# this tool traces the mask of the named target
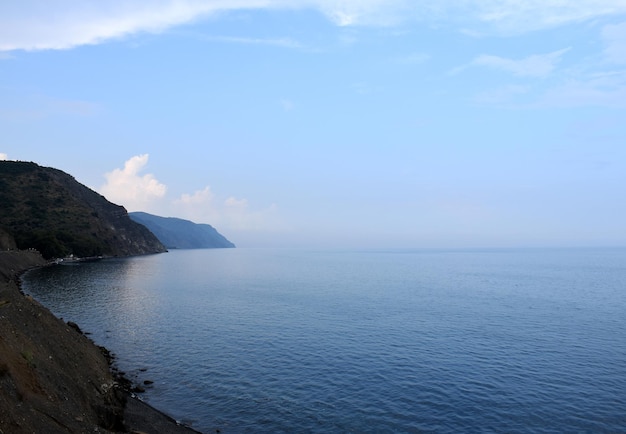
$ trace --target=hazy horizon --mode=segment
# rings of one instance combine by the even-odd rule
[[[626,1],[584,0],[568,6],[558,1],[444,1],[416,4],[407,0],[333,1],[242,0],[238,2],[161,0],[94,2],[55,0],[43,3],[29,0],[0,6],[0,159],[31,161],[63,170],[126,209],[210,224],[239,247],[454,248],[626,246],[624,186],[626,182]]]

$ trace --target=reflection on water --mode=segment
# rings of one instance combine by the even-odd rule
[[[58,316],[78,322],[81,326],[98,343],[107,345],[109,340],[116,340],[122,337],[132,343],[140,342],[156,319],[161,301],[149,290],[160,271],[158,265],[144,257],[138,258],[114,259],[70,265],[60,265],[33,270],[27,273],[24,284],[25,292],[31,292]],[[37,281],[36,289],[28,282]]]
[[[221,249],[217,250],[175,251],[165,254],[29,271],[23,287],[58,315],[76,322],[96,340],[118,355],[119,367],[138,379],[156,381],[144,396],[149,402],[205,432],[400,432],[622,432],[626,424],[626,369],[626,250],[340,251],[306,251],[251,249]]]

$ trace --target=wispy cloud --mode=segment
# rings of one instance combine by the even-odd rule
[[[156,199],[164,197],[168,188],[156,179],[154,175],[150,174],[140,174],[148,163],[149,155],[144,154],[135,156],[126,161],[123,168],[118,168],[105,174],[106,182],[100,189],[100,193],[112,202],[123,205],[131,210],[146,210],[150,208],[150,204]]]
[[[340,26],[368,25],[383,26],[388,26],[395,25],[403,21],[410,15],[417,13],[421,10],[429,10],[432,8],[427,4],[416,5],[413,1],[407,0],[311,0],[303,4],[319,10],[327,16],[336,24]]]
[[[550,76],[550,80],[546,80],[539,85],[520,84],[520,80],[514,83],[482,91],[472,99],[478,104],[512,108],[554,108],[599,107],[626,108],[626,28],[626,22],[602,26],[600,33],[600,40],[604,46],[598,55],[582,58],[566,68],[557,68],[568,48],[543,55],[537,55],[518,60],[483,55],[477,57],[471,62],[451,71],[452,76],[468,68],[478,66],[494,68],[510,72],[516,77],[529,78],[542,78]]]
[[[139,0],[131,2],[120,0],[86,2],[81,0],[22,0],[18,2],[0,2],[0,51],[25,50],[67,49],[82,45],[94,44],[143,32],[161,32],[170,28],[195,21],[214,14],[242,10],[275,9],[306,9],[317,10],[338,26],[389,26],[407,22],[432,21],[453,25],[468,31],[517,33],[626,13],[626,0],[580,0],[568,2],[561,0],[433,0],[418,2],[410,0],[304,0],[296,3],[292,0]],[[290,40],[277,40],[273,42],[290,44]]]
[[[593,74],[577,79],[570,79],[548,90],[539,100],[537,104],[544,107],[585,107],[594,106],[618,108],[626,108],[626,71],[618,71],[610,73],[601,73]]]
[[[280,230],[282,223],[278,215],[277,206],[272,205],[264,209],[256,210],[251,208],[247,199],[230,196],[225,199],[215,194],[210,187],[206,187],[191,194],[184,194],[172,202],[177,215],[197,222],[206,222],[219,227],[228,231],[271,231]]]
[[[5,153],[0,153],[0,161],[4,161],[8,159],[8,155]]]
[[[123,37],[142,32],[158,33],[173,27],[191,22],[216,13],[243,10],[284,8],[293,9],[293,3],[286,0],[238,0],[234,1],[220,0],[148,0],[129,2],[121,0],[115,0],[104,2],[85,2],[78,0],[50,0],[43,2],[32,0],[23,0],[18,6],[7,2],[0,3],[0,51],[23,50],[68,49],[82,45],[97,44],[111,39]],[[308,1],[303,6],[312,6]],[[327,5],[329,13],[333,8]]]
[[[604,72],[581,74],[575,78],[566,75],[562,75],[547,87],[536,87],[524,84],[512,84],[481,91],[472,98],[473,102],[477,104],[502,108],[519,109],[567,108],[586,107],[608,107],[618,109],[626,108],[626,71],[615,71],[611,72]]]
[[[251,45],[260,45],[273,46],[287,48],[303,48],[302,44],[297,41],[290,38],[249,38],[241,37],[219,36],[208,36],[203,39],[205,39],[213,41],[231,43]]]
[[[277,207],[274,203],[265,209],[255,211],[251,210],[247,199],[238,199],[234,197],[230,197],[224,201],[224,218],[228,220],[228,225],[234,229],[245,231],[268,230],[270,231],[280,229],[276,224],[278,220]]]
[[[462,3],[476,10],[476,17],[482,22],[493,25],[496,29],[508,33],[517,33],[554,27],[570,23],[583,22],[605,16],[624,14],[626,10],[626,0],[578,0],[574,1],[552,0],[502,0],[492,1],[470,0]],[[453,0],[446,2],[450,4]]]
[[[451,76],[457,74],[469,68],[479,66],[492,68],[507,72],[520,77],[545,77],[551,74],[563,56],[570,48],[563,49],[546,54],[532,55],[522,59],[513,59],[491,55],[484,54],[477,57],[467,64],[456,68],[450,71]]]
[[[618,64],[626,64],[626,22],[618,24],[606,25],[602,31],[602,37],[605,44],[604,54],[607,60],[610,62]]]

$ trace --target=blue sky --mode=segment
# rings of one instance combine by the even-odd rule
[[[565,2],[553,0],[449,1],[360,0],[100,1],[55,0],[43,1],[0,2],[0,158],[31,161],[58,168],[131,211],[139,210],[211,224],[239,246],[358,247],[477,247],[626,245],[626,0]]]

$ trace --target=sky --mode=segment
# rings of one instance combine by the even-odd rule
[[[211,224],[239,247],[388,248],[551,247],[626,246],[626,0],[194,0],[23,0],[0,2],[0,159],[30,161],[62,170],[129,211],[139,211]]]

